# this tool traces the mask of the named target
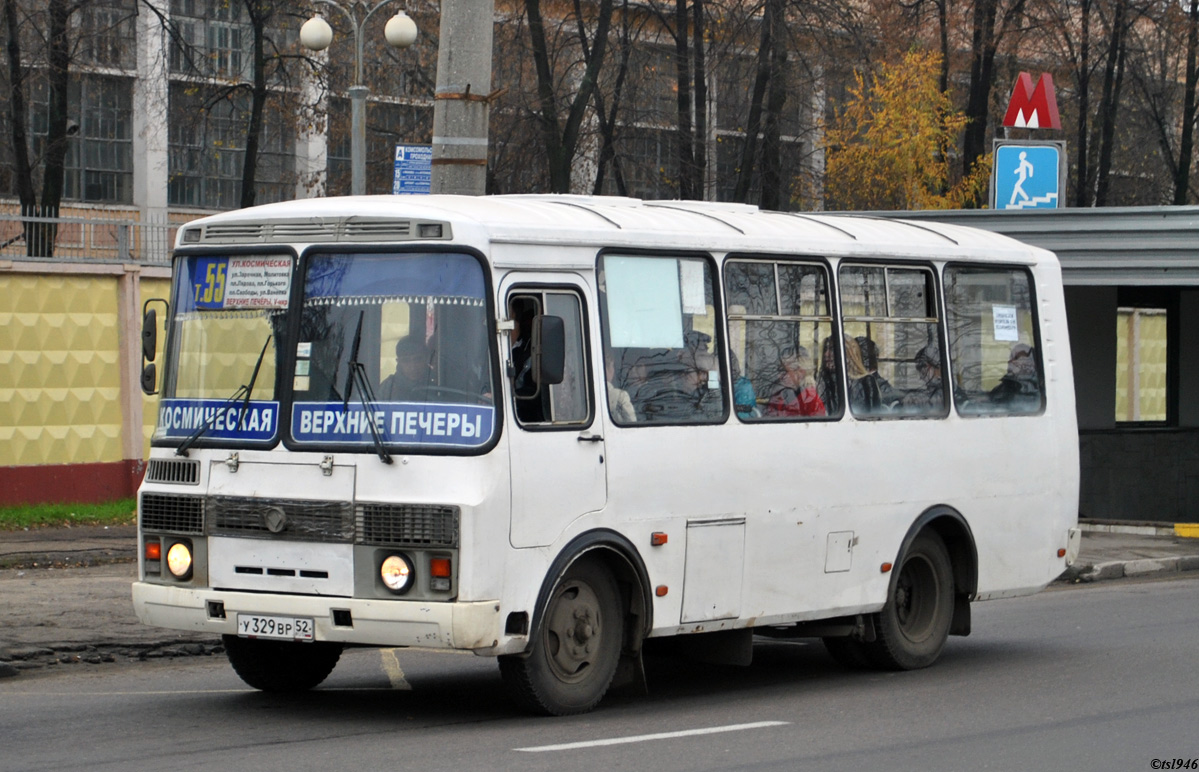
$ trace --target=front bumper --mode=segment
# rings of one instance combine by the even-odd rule
[[[173,629],[199,631],[219,635],[236,635],[237,613],[306,617],[314,619],[316,640],[383,646],[414,646],[466,650],[493,654],[502,637],[499,601],[430,603],[426,601],[381,600],[335,597],[269,594],[187,588],[136,581],[133,585],[133,604],[139,620],[146,625]],[[351,620],[349,624],[334,624],[334,611],[347,612],[338,615],[339,621]],[[218,605],[225,615],[221,618],[210,613]]]

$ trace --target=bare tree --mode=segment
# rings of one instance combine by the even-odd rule
[[[966,112],[969,122],[965,131],[962,156],[964,174],[969,175],[980,157],[987,152],[986,141],[989,125],[991,95],[995,77],[995,59],[1001,45],[1021,30],[1025,9],[1025,0],[974,0],[971,33],[971,67]]]
[[[73,22],[81,11],[97,3],[92,0],[45,0],[29,3],[18,0],[3,0],[7,70],[9,143],[14,165],[14,184],[23,216],[37,218],[25,221],[24,232],[27,256],[52,257],[57,233],[57,219],[65,192],[66,160],[71,136],[78,131],[78,125],[71,126],[68,111],[73,62],[81,56],[79,49],[82,38],[95,31],[82,30]],[[39,80],[47,95],[44,135],[34,136],[30,133],[32,114],[31,91]],[[124,21],[132,20],[131,7]]]
[[[551,191],[561,193],[569,192],[571,171],[588,105],[606,55],[609,29],[611,25],[613,10],[612,0],[600,0],[596,10],[594,31],[589,40],[582,22],[583,12],[580,0],[575,0],[574,13],[579,21],[579,44],[582,49],[582,71],[577,85],[565,111],[565,119],[561,116],[560,97],[556,86],[546,31],[546,23],[542,17],[541,0],[525,0],[525,8],[537,76],[537,87],[540,105],[539,122],[548,160]]]
[[[1175,168],[1173,204],[1182,205],[1188,202],[1189,186],[1196,118],[1196,87],[1199,82],[1199,68],[1196,61],[1199,56],[1199,0],[1190,0],[1189,9],[1187,16],[1187,34],[1184,90],[1178,161]]]
[[[1137,143],[1136,160],[1156,183],[1154,187],[1160,197],[1159,203],[1185,204],[1192,201],[1190,180],[1193,162],[1193,149],[1196,113],[1196,82],[1199,78],[1196,66],[1196,49],[1199,42],[1199,3],[1192,1],[1182,4],[1169,0],[1153,0],[1142,8],[1143,22],[1130,27],[1129,34],[1133,40],[1128,45],[1128,73],[1137,95],[1139,112],[1150,136],[1149,141]],[[1162,175],[1148,163],[1149,147],[1154,147],[1164,171]]]

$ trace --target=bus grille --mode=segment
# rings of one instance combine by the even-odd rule
[[[459,511],[457,507],[432,505],[393,505],[392,504],[358,504],[357,511],[358,542],[363,544],[382,545],[410,545],[415,546],[456,547],[458,542]]]
[[[354,538],[354,522],[353,507],[349,502],[270,499],[263,498],[213,497],[209,500],[209,532],[214,535],[241,536],[255,536],[265,538],[277,538],[295,541],[333,542],[352,542]]]
[[[199,481],[199,462],[194,460],[150,459],[146,475],[146,481],[164,483],[196,485]]]
[[[180,496],[146,493],[141,497],[140,514],[141,527],[143,531],[151,531],[190,534],[202,534],[204,530],[204,498],[192,496]]]

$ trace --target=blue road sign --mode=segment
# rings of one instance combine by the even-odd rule
[[[1036,145],[1032,144],[1000,144],[994,150],[995,209],[1059,208],[1061,178],[1062,148],[1055,144]]]
[[[432,147],[428,145],[396,145],[394,165],[393,194],[429,194],[431,190]]]

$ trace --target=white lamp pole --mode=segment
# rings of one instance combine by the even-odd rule
[[[372,7],[366,2],[355,0],[344,6],[335,0],[313,0],[333,7],[342,13],[350,23],[355,39],[355,79],[349,90],[352,104],[351,127],[352,193],[359,196],[365,193],[365,114],[366,100],[369,90],[363,83],[364,28],[371,15],[392,0],[381,0]],[[385,27],[385,38],[388,45],[397,49],[405,49],[412,45],[417,35],[416,23],[401,10],[388,21]],[[300,29],[300,41],[306,47],[315,51],[325,50],[332,43],[332,28],[319,14],[308,20]]]

